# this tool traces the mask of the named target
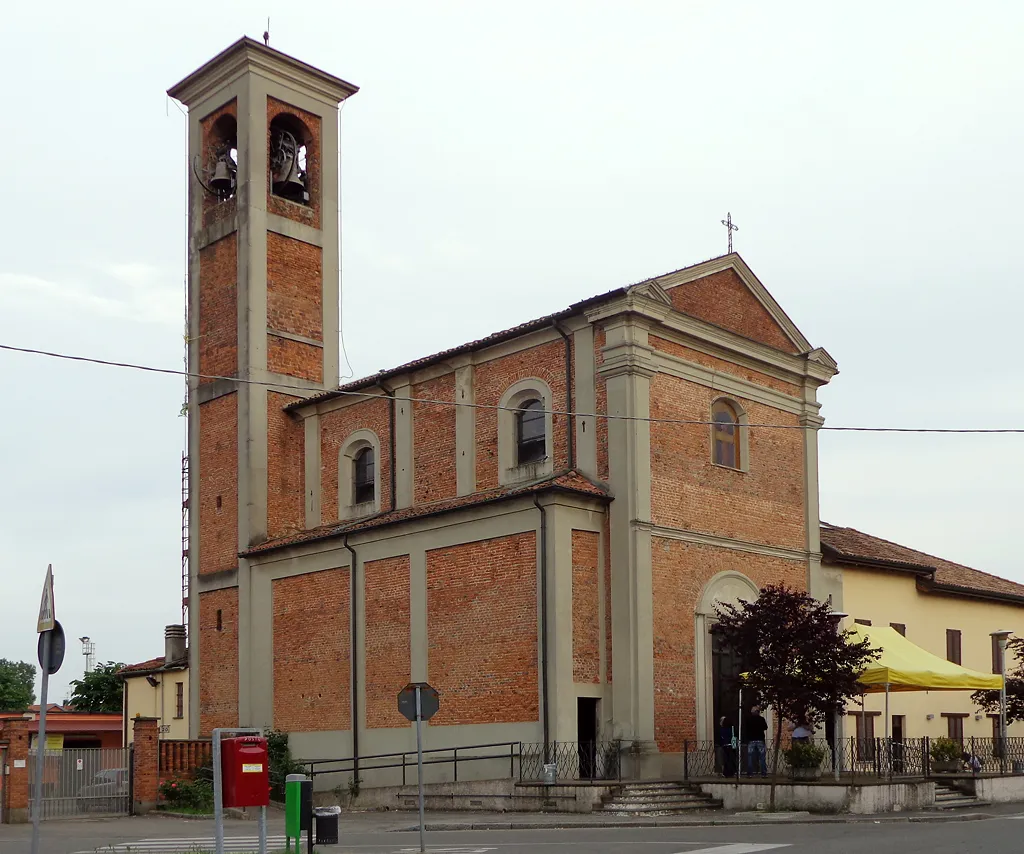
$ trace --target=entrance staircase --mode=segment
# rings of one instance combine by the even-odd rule
[[[696,811],[721,809],[722,801],[704,794],[699,787],[678,782],[648,782],[628,783],[616,788],[609,794],[603,797],[601,805],[595,807],[594,812],[622,816],[655,816],[680,815]]]
[[[989,802],[978,799],[974,794],[965,791],[952,783],[935,781],[935,803],[928,809],[939,810],[957,809],[990,805]]]

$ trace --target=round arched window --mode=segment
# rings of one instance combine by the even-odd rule
[[[741,469],[739,433],[739,417],[735,409],[729,402],[719,400],[712,406],[712,420],[713,460],[715,464],[735,469]]]

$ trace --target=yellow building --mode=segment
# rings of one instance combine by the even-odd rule
[[[132,720],[137,717],[156,717],[159,721],[159,738],[164,739],[189,739],[189,672],[184,625],[172,625],[165,628],[165,655],[123,668],[119,673],[124,681],[124,696],[123,703],[126,746],[132,742]]]
[[[855,622],[875,626],[891,626],[915,644],[933,654],[983,673],[999,673],[999,648],[990,633],[1010,629],[1016,637],[1024,636],[1024,585],[945,560],[854,530],[821,524],[822,562],[842,572],[844,626]],[[986,715],[971,702],[971,691],[894,693],[890,699],[891,733],[894,739],[946,736],[959,739],[998,737],[998,715]],[[859,702],[849,707],[845,735],[870,738],[884,736],[884,695],[866,695],[863,717]],[[1024,722],[1009,726],[1008,736],[1024,735]],[[1006,662],[1007,671],[1012,671],[1016,664],[1011,653]]]

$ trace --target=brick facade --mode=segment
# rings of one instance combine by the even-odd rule
[[[348,571],[336,569],[273,580],[273,715],[275,728],[287,732],[334,731],[347,729],[351,726],[349,579]]]
[[[410,664],[410,562],[408,554],[398,557],[366,562],[364,566],[365,628],[365,725],[369,729],[406,726],[407,720],[397,711],[396,700],[398,693],[411,679]]]
[[[537,559],[535,534],[531,532],[467,544],[427,552],[427,604],[429,680],[445,699],[431,726],[537,721],[539,713],[537,643]]]
[[[268,536],[279,536],[303,529],[305,524],[304,477],[304,429],[300,420],[284,411],[284,406],[296,399],[276,392],[268,392],[267,398],[268,416],[268,515],[267,524]]]
[[[456,495],[456,458],[454,441],[456,426],[456,406],[441,406],[424,403],[413,403],[414,446],[413,450],[414,466],[415,502],[420,503],[445,499]],[[418,400],[433,400],[454,402],[455,396],[454,372],[414,385],[412,397]]]
[[[238,393],[231,393],[199,405],[200,433],[199,441],[200,457],[200,480],[202,488],[198,490],[198,505],[200,544],[198,573],[202,575],[235,568],[238,564]]]
[[[200,678],[199,682],[200,700],[200,735],[209,736],[214,728],[239,725],[238,714],[238,591],[236,587],[199,593],[199,642]]]
[[[652,517],[654,523],[748,541],[803,550],[806,539],[802,429],[749,429],[749,471],[737,471],[712,464],[711,428],[705,424],[683,424],[651,423],[651,495]],[[712,402],[723,395],[718,391],[661,373],[651,380],[651,414],[653,418],[709,421]],[[737,396],[731,396],[746,412],[752,424],[799,427],[799,417]]]
[[[198,332],[199,373],[204,376],[198,381],[202,384],[214,381],[205,377],[236,376],[238,368],[237,357],[237,240],[234,232],[199,251],[200,278]]]
[[[806,566],[805,562],[752,554],[737,555],[733,550],[654,537],[652,543],[655,711],[655,735],[660,750],[665,751],[680,751],[684,739],[697,739],[696,716],[695,606],[705,585],[719,572],[740,570],[759,587],[781,583],[799,589],[806,588]]]
[[[599,622],[599,536],[598,532],[572,530],[572,617],[573,681],[579,683],[600,683],[600,646],[602,639],[602,628]]]
[[[750,291],[735,270],[728,269],[670,289],[669,294],[676,310],[724,328],[750,339],[790,353],[797,352],[793,344],[761,303]]]

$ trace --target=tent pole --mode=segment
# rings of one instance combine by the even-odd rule
[[[885,724],[884,728],[886,741],[890,738],[890,720],[889,711],[890,689],[890,683],[885,683]]]

